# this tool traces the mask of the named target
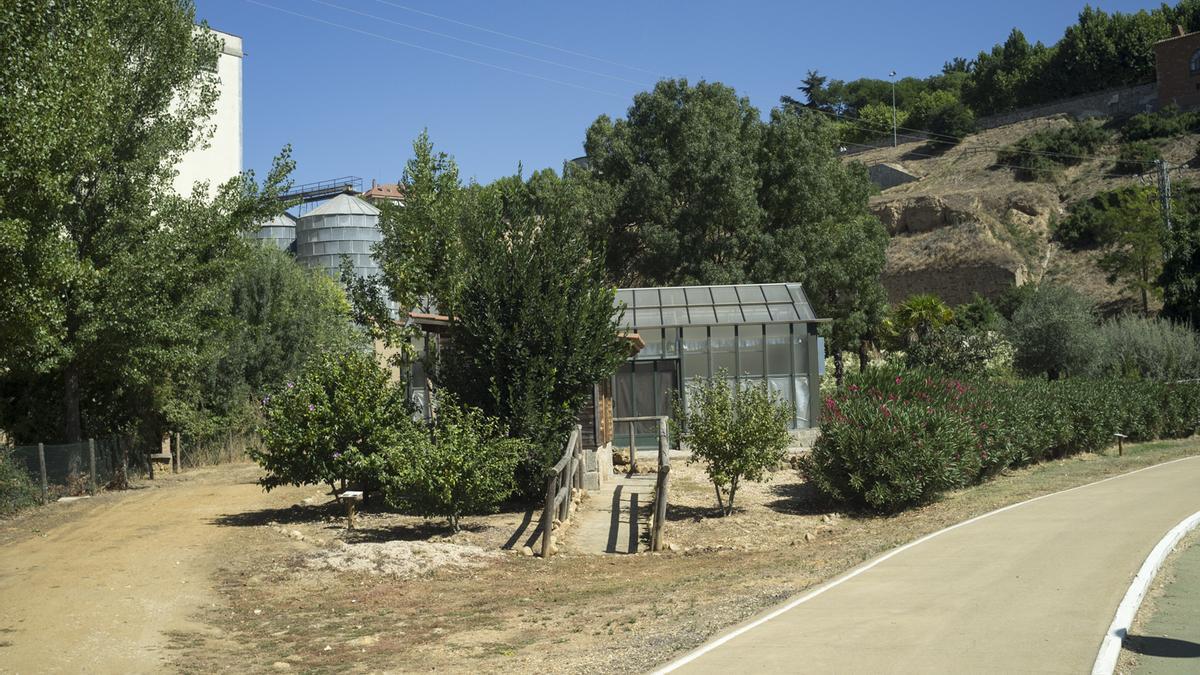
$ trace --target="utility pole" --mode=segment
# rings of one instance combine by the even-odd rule
[[[892,70],[889,75],[892,82],[892,96],[893,118],[893,147],[898,147],[897,118],[895,84],[896,71]]]
[[[1170,215],[1171,199],[1169,174],[1167,161],[1160,159],[1155,162],[1158,174],[1158,184],[1159,200],[1165,235],[1169,238],[1171,235],[1171,222]]]

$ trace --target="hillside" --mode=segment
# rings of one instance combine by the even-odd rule
[[[1105,312],[1117,312],[1134,303],[1133,295],[1110,283],[1095,263],[1098,254],[1093,251],[1069,252],[1051,240],[1051,222],[1065,214],[1069,205],[1107,190],[1139,182],[1138,176],[1115,176],[1110,160],[1090,160],[1066,169],[1055,183],[1028,182],[1015,179],[1013,169],[996,165],[996,149],[1015,142],[1037,130],[1071,124],[1070,116],[1056,115],[991,129],[968,137],[963,143],[942,153],[920,141],[855,154],[848,159],[869,166],[887,164],[914,175],[918,180],[883,190],[871,200],[872,209],[892,234],[883,280],[891,301],[899,301],[916,292],[934,292],[953,305],[968,300],[975,291],[992,298],[1010,285],[1049,279],[1068,284],[1092,298]],[[1171,138],[1162,149],[1163,157],[1173,165],[1189,162],[1195,157],[1198,135]],[[1194,167],[1171,172],[1172,181],[1195,180],[1198,172]],[[1100,157],[1116,156],[1116,142],[1095,153]]]

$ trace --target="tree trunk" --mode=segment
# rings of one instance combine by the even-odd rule
[[[835,381],[838,387],[843,386],[844,382],[845,372],[844,359],[842,350],[838,349],[834,349],[832,354],[834,366]]]
[[[727,516],[732,515],[734,507],[734,500],[737,488],[738,479],[734,479],[731,483],[728,502],[727,502],[725,515]]]
[[[859,365],[859,372],[864,373],[866,372],[869,360],[868,344],[866,340],[864,339],[859,341],[858,349]]]
[[[718,486],[715,482],[714,485],[717,500],[720,511],[724,514],[725,508],[724,503],[719,485]]]
[[[82,434],[80,408],[80,375],[74,363],[69,363],[64,372],[63,409],[63,441],[70,443],[82,442]]]

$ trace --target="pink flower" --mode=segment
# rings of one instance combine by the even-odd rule
[[[899,376],[898,375],[895,379],[895,383],[898,384],[900,384],[902,380],[903,379]]]

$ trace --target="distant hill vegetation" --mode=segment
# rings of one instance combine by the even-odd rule
[[[1155,75],[1154,42],[1170,37],[1176,24],[1188,32],[1200,30],[1200,0],[1182,0],[1176,4],[1130,13],[1110,13],[1085,5],[1076,23],[1068,26],[1056,44],[1030,43],[1019,29],[1014,27],[1006,40],[971,59],[956,57],[946,62],[941,73],[924,78],[904,77],[894,83],[898,126],[940,134],[948,142],[972,132],[974,117],[997,114],[1115,87],[1154,81]],[[827,78],[811,69],[798,88],[804,99],[782,96],[783,105],[818,110],[857,122],[845,125],[845,139],[850,142],[876,138],[892,131],[892,82],[886,79],[864,78],[848,81]]]

